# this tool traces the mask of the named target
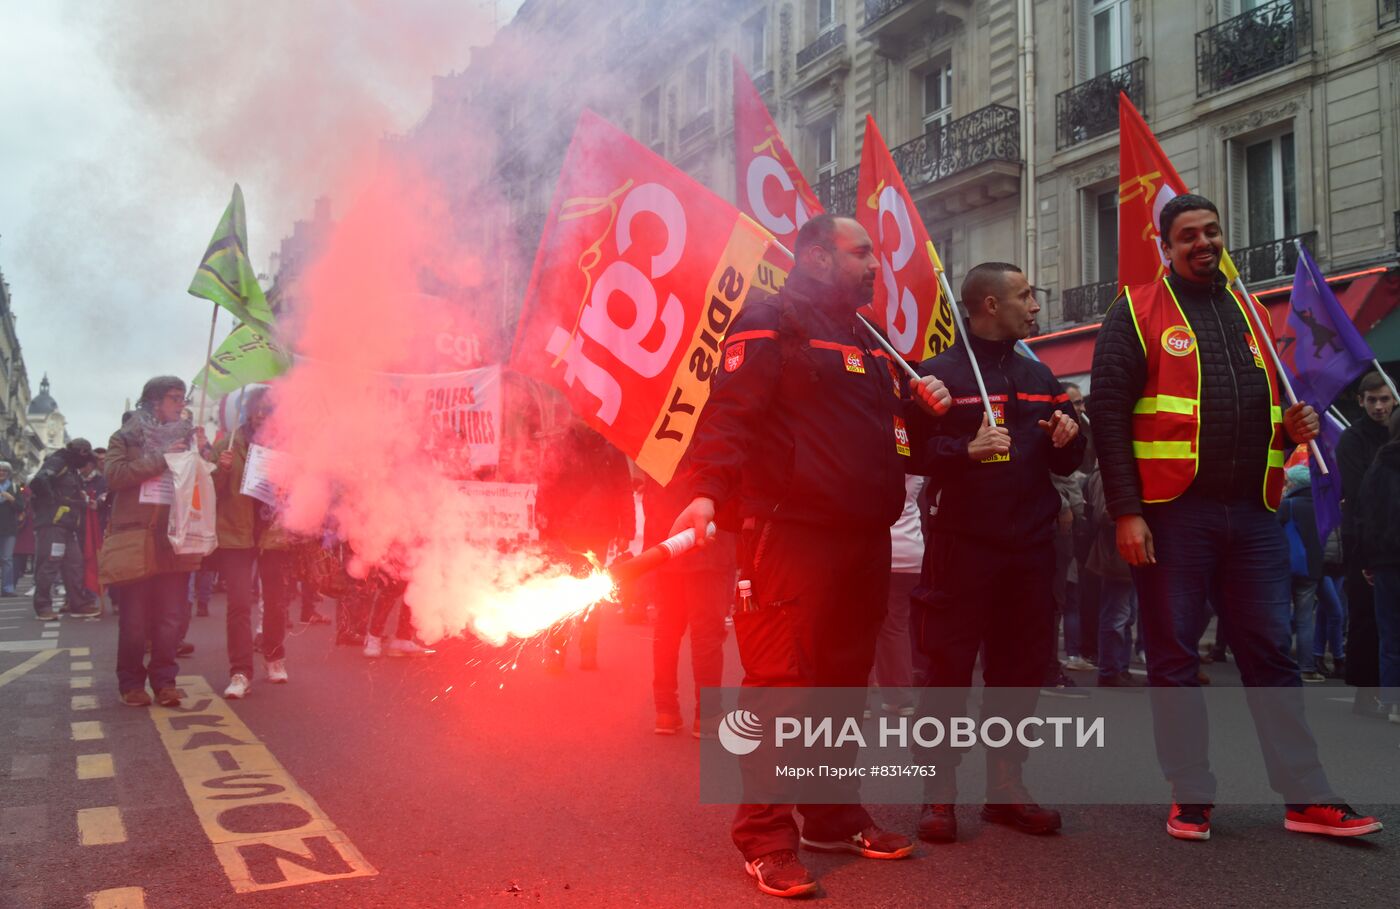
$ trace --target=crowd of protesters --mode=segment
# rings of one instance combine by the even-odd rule
[[[1085,688],[1187,687],[1211,684],[1205,666],[1234,658],[1247,685],[1279,687],[1341,679],[1355,688],[1355,713],[1400,724],[1400,412],[1386,376],[1373,372],[1359,380],[1357,418],[1336,447],[1343,512],[1335,535],[1319,536],[1306,443],[1317,434],[1317,415],[1303,403],[1285,409],[1258,352],[1258,328],[1234,293],[1215,280],[1218,219],[1209,201],[1183,195],[1163,209],[1163,249],[1174,257],[1168,278],[1127,291],[1105,320],[1096,350],[1090,397],[1016,350],[1040,307],[1017,266],[990,262],[971,269],[962,287],[969,335],[905,380],[839,313],[869,296],[869,240],[856,222],[822,215],[799,235],[799,265],[778,297],[744,308],[695,443],[668,486],[632,473],[625,457],[579,419],[548,436],[535,517],[545,551],[581,572],[689,526],[703,534],[717,521],[719,537],[626,590],[629,617],[652,618],[655,733],[715,734],[699,694],[722,683],[725,637],[735,627],[747,684],[857,687],[869,679],[883,712],[906,717],[916,710],[912,691],[968,688],[977,663],[1008,716],[1030,712],[1025,693],[1083,698]],[[207,616],[214,590],[226,591],[227,699],[250,694],[260,653],[264,680],[288,682],[286,643],[294,602],[304,625],[329,622],[316,608],[321,594],[336,599],[335,639],[372,657],[421,655],[397,554],[358,580],[345,571],[352,554],[331,525],[310,539],[286,531],[275,507],[243,492],[251,447],[262,444],[274,398],[262,387],[243,394],[236,423],[211,442],[191,420],[183,381],[153,377],[104,450],[77,438],[47,458],[27,485],[0,462],[0,583],[10,596],[32,550],[36,616],[52,621],[60,580],[66,614],[99,616],[104,592],[119,615],[117,679],[124,704],[178,706],[177,666],[193,616]],[[1257,719],[1271,779],[1283,780],[1288,829],[1346,835],[1380,828],[1332,796],[1302,718]],[[218,546],[207,558],[175,552],[166,531],[170,507],[142,492],[167,471],[166,454],[195,451],[212,466]],[[784,897],[810,892],[815,884],[793,854],[798,831],[789,806],[744,805],[735,821],[734,837],[761,889]],[[1202,744],[1188,735],[1156,745],[1175,795],[1167,830],[1178,839],[1207,839],[1215,791]],[[908,838],[878,828],[858,804],[823,813],[804,805],[807,847],[897,859],[913,850]],[[1036,804],[1021,781],[1022,754],[989,755],[986,819],[1037,834],[1060,829],[1059,813]],[[956,840],[955,754],[942,754],[917,833],[931,843]],[[580,669],[598,669],[599,609],[590,610],[543,635],[546,668],[563,672],[570,641],[578,641]],[[791,467],[749,456],[796,447],[788,433],[830,457]],[[1185,330],[1196,373],[1141,340]],[[688,724],[679,695],[679,652],[687,631],[696,702]],[[803,354],[784,348],[784,332],[800,319],[814,335]],[[772,636],[798,635],[812,650],[794,656]],[[748,578],[757,579],[765,603],[750,604]],[[831,349],[845,359],[828,363],[813,351]],[[782,605],[784,628],[766,627]],[[1277,572],[1286,543],[1288,574]]]

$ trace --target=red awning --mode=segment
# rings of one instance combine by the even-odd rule
[[[1364,335],[1372,329],[1400,303],[1400,272],[1379,268],[1339,275],[1327,278],[1344,309]],[[1091,323],[1028,339],[1027,344],[1058,378],[1086,374],[1090,371],[1095,340],[1101,323]],[[1255,293],[1256,298],[1265,304],[1271,315],[1275,332],[1281,327],[1286,316],[1291,284]]]

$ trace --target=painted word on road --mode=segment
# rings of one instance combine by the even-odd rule
[[[151,708],[153,721],[199,819],[234,890],[240,893],[375,875],[376,871],[233,711],[202,677],[182,676],[179,681],[187,696],[181,709]]]

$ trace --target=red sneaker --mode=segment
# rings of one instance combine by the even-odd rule
[[[1285,829],[1292,831],[1342,837],[1366,835],[1383,830],[1383,824],[1375,817],[1358,815],[1348,804],[1339,804],[1292,805],[1286,806]]]
[[[1173,803],[1167,824],[1167,832],[1174,838],[1189,840],[1208,840],[1210,836],[1210,816],[1214,806],[1207,804],[1179,804]]]

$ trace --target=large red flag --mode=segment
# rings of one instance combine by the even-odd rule
[[[937,273],[941,268],[937,253],[895,163],[872,118],[868,114],[859,177],[856,218],[870,234],[881,268],[882,281],[877,282],[872,306],[876,323],[884,330],[898,352],[908,360],[919,361],[936,355],[951,345],[955,337],[954,316],[949,302],[941,292]]]
[[[758,224],[593,112],[585,110],[573,135],[538,251],[512,355],[512,367],[558,387],[578,413],[657,481],[668,482],[694,431],[696,420],[708,397],[710,378],[718,364],[720,343],[744,301],[750,277],[771,240]]]
[[[1119,249],[1118,287],[1151,283],[1166,272],[1168,263],[1161,249],[1158,227],[1162,207],[1175,196],[1190,191],[1165,154],[1142,116],[1125,93],[1120,92],[1119,104],[1120,124]],[[1222,257],[1220,269],[1231,282],[1238,273],[1226,252]]]
[[[733,61],[734,109],[737,197],[739,208],[768,230],[787,252],[793,250],[798,230],[812,216],[824,210],[781,137],[765,103],[736,55]],[[792,266],[791,257],[774,247],[765,259],[770,267],[760,268],[754,282],[765,290],[776,291]]]

